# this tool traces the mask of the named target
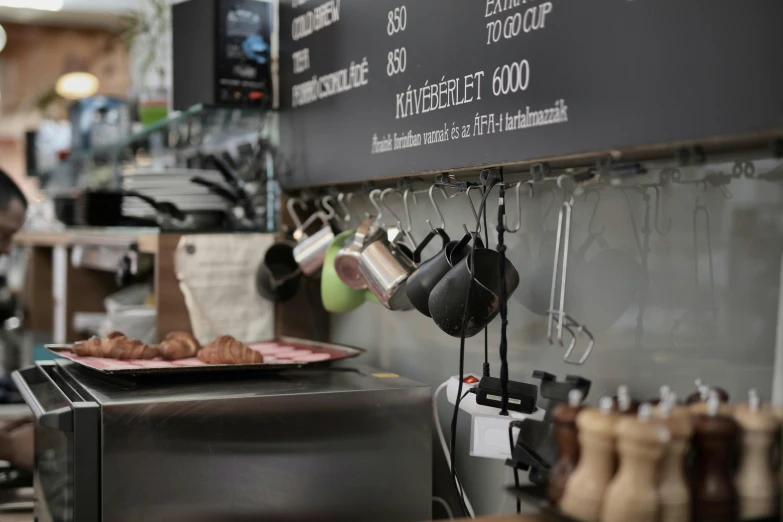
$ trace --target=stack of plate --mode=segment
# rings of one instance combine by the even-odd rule
[[[198,176],[212,182],[224,183],[223,178],[218,171],[187,169],[168,169],[162,170],[142,169],[136,169],[123,172],[122,177],[122,190],[132,190],[160,201],[169,201],[185,212],[204,210],[225,210],[227,205],[224,200],[210,192],[207,188],[190,182],[191,178]],[[156,214],[150,205],[137,198],[127,198],[123,199],[123,216],[150,219],[154,219]]]

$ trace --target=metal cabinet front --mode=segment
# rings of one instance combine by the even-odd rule
[[[96,403],[84,400],[59,375],[56,364],[52,362],[40,362],[33,366],[14,372],[13,379],[35,417],[35,465],[34,478],[36,493],[35,519],[41,522],[100,522],[99,455],[99,407]]]

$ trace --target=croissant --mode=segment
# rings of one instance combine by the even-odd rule
[[[163,358],[169,360],[178,360],[188,358],[195,357],[201,348],[200,344],[193,335],[185,332],[170,332],[160,344],[160,351]]]
[[[100,356],[102,346],[102,342],[100,338],[94,336],[89,339],[74,344],[74,351],[78,356],[89,357]]]
[[[112,354],[118,356],[113,358],[127,360],[148,360],[157,357],[159,354],[157,347],[147,345],[141,341],[124,337],[114,339],[114,345],[112,348]]]
[[[198,358],[203,362],[209,364],[259,364],[264,362],[262,354],[251,349],[243,343],[230,336],[221,336],[216,339],[198,352]]]
[[[118,332],[113,332],[102,339],[94,337],[82,342],[75,343],[74,347],[74,351],[78,356],[84,356],[129,360],[152,359],[158,356],[158,348],[149,346],[138,340],[128,338]]]

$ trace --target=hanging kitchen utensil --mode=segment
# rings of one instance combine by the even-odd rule
[[[303,224],[296,210],[297,205],[302,210],[306,210],[307,207],[303,201],[297,198],[291,198],[287,199],[286,208],[291,219],[295,226],[294,239],[298,240],[297,234],[301,237],[303,233]]]
[[[585,326],[578,323],[566,313],[563,317],[565,321],[564,326],[571,336],[571,340],[568,348],[563,357],[563,361],[568,364],[577,365],[583,365],[589,357],[595,345],[595,339],[593,335]],[[571,356],[577,344],[578,340],[581,335],[586,335],[588,338],[588,345],[581,357],[577,360],[572,360]]]
[[[385,208],[393,217],[400,232],[409,242],[409,246],[415,249],[417,245],[411,233],[412,231],[412,220],[407,197],[410,191],[406,191],[403,195],[398,189],[393,188],[389,188],[382,191],[380,195],[381,203]],[[403,199],[403,203],[407,221],[405,226],[403,226],[401,219],[390,207],[386,200],[387,196],[393,192],[398,193]]]
[[[434,321],[442,331],[454,337],[461,337],[465,323],[464,336],[467,338],[475,336],[490,324],[500,312],[504,283],[506,288],[505,296],[510,297],[518,287],[520,282],[519,273],[512,263],[506,260],[505,265],[505,273],[501,275],[500,265],[501,257],[499,252],[485,248],[479,237],[476,237],[475,248],[471,255],[466,255],[449,270],[437,283],[429,296],[428,308]],[[478,227],[479,216],[469,195],[470,188],[467,189],[466,196],[471,207]],[[464,302],[469,291],[471,296],[470,302]]]
[[[273,302],[285,302],[293,298],[298,291],[302,274],[302,270],[294,255],[296,244],[289,241],[283,241],[272,246],[266,253],[263,261],[256,274],[256,287],[259,295]],[[296,224],[298,232],[304,225],[295,210],[296,205],[304,207],[303,203],[296,198],[290,198],[287,203],[287,209],[292,220]]]
[[[571,236],[571,224],[574,199],[570,194],[567,199],[562,203],[558,220],[555,256],[553,265],[550,298],[550,306],[548,313],[547,333],[550,344],[554,343],[555,336],[560,346],[564,346],[563,339],[563,331],[566,330],[571,336],[571,341],[563,359],[565,363],[581,365],[587,360],[595,344],[595,339],[588,329],[567,313],[566,308],[566,296],[569,266],[569,256]],[[578,340],[582,335],[586,335],[588,339],[588,346],[580,359],[575,362],[570,359]],[[559,297],[559,302],[556,307],[557,281],[558,274],[560,274]],[[561,186],[562,175],[558,180],[558,185]]]
[[[597,196],[588,226],[588,237],[578,251],[573,253],[569,261],[573,275],[565,305],[568,312],[590,326],[591,331],[602,331],[612,326],[628,309],[648,282],[647,271],[634,257],[623,251],[610,248],[603,237],[604,227],[595,230],[594,226],[601,195],[596,191]],[[588,261],[587,253],[594,243],[602,249]],[[592,192],[585,195],[586,201]]]
[[[239,201],[239,196],[231,189],[223,185],[208,180],[200,176],[195,176],[190,179],[190,182],[199,185],[206,187],[210,192],[220,197],[227,202],[233,204],[237,204]]]
[[[348,202],[350,202],[353,196],[353,193],[349,193],[347,194],[342,192],[338,194],[337,202],[339,206],[344,213],[343,220],[346,224],[350,223],[352,219],[352,215],[351,211],[347,205]]]
[[[698,259],[698,245],[699,241],[698,228],[698,222],[699,216],[703,217],[705,229],[705,238],[708,256],[709,306],[707,322],[712,326],[716,323],[718,312],[715,294],[715,284],[713,256],[711,237],[711,224],[709,212],[705,204],[699,196],[696,201],[696,206],[694,210],[693,219],[694,257],[694,277],[697,295],[700,284],[700,271]],[[703,302],[700,298],[698,302]]]
[[[382,238],[367,245],[360,254],[359,265],[360,274],[369,289],[386,308],[393,310],[408,310],[413,308],[405,290],[405,285],[409,276],[416,268],[411,255],[401,249],[399,244]]]
[[[368,287],[361,275],[359,265],[361,254],[365,246],[383,237],[386,231],[377,226],[374,218],[368,217],[357,229],[350,240],[346,244],[335,256],[334,263],[334,268],[339,279],[350,288],[354,290],[362,290]]]
[[[709,211],[700,194],[696,199],[693,214],[693,254],[694,264],[693,269],[694,279],[693,302],[690,310],[684,312],[674,323],[670,332],[674,347],[679,348],[676,337],[681,330],[689,330],[699,336],[705,335],[714,336],[717,331],[717,322],[718,310],[715,293],[713,253],[711,239],[711,221]],[[709,307],[706,316],[702,310],[702,303],[706,302],[702,297],[702,290],[699,257],[699,226],[700,216],[703,221],[705,229],[705,241],[707,250],[708,268],[708,297],[706,301]]]
[[[470,193],[474,190],[478,190],[483,199],[484,190],[482,186],[477,185],[473,185],[468,187],[465,193],[469,203],[474,218],[474,222],[479,226],[477,227],[478,233],[478,237],[482,236],[483,230],[483,224],[482,224]]]
[[[448,199],[444,189],[436,185],[433,185],[429,188],[428,193],[429,199],[434,210],[440,221],[440,228],[445,230],[446,226],[445,218],[442,213],[435,200],[434,193],[436,188],[440,190],[442,195],[443,195],[444,199]],[[426,221],[431,230],[434,230],[431,220],[427,219]]]
[[[369,300],[375,300],[375,296],[366,289],[355,290],[342,282],[336,270],[335,256],[354,240],[356,231],[348,230],[336,236],[327,253],[321,276],[321,298],[324,309],[331,313],[347,313],[357,308]]]
[[[286,302],[293,298],[298,291],[302,273],[298,263],[293,254],[293,245],[286,243],[276,243],[266,253],[264,259],[256,274],[256,288],[259,294],[266,299],[273,302]]]
[[[326,218],[333,226],[338,231],[342,229],[341,225],[344,223],[344,219],[338,215],[334,205],[335,203],[335,198],[331,195],[326,195],[321,198],[320,203],[321,208],[325,211]]]
[[[563,333],[565,309],[565,300],[570,243],[573,196],[569,196],[567,200],[562,203],[559,215],[551,283],[549,312],[547,327],[547,335],[551,345],[553,342],[555,319],[557,317],[556,337],[561,346],[563,346]],[[554,304],[557,291],[557,283],[558,273],[561,277],[560,284],[560,294],[558,307]],[[562,265],[561,262],[561,251],[562,253]]]
[[[329,247],[335,236],[327,217],[323,212],[317,212],[305,221],[295,234],[298,239],[298,245],[293,249],[293,254],[301,269],[304,274],[310,276],[315,275],[322,267]],[[312,235],[308,235],[305,230],[319,219],[322,223],[322,227],[319,231]]]
[[[467,226],[463,224],[466,231],[465,235],[458,241],[450,241],[449,237],[444,228],[434,228],[429,218],[427,222],[431,229],[430,236],[421,244],[424,244],[437,235],[443,239],[444,243],[443,247],[437,255],[422,263],[409,278],[406,287],[409,298],[416,309],[428,317],[432,316],[429,307],[429,299],[434,289],[443,277],[458,263],[465,259],[473,249],[470,243],[473,237],[467,230]],[[434,198],[435,184],[428,191],[432,207],[441,220],[441,225],[445,226],[443,215]],[[484,244],[480,238],[476,238],[477,248],[484,248]]]
[[[522,286],[522,291],[518,293],[517,300],[526,308],[535,314],[543,316],[547,315],[550,294],[551,290],[552,270],[555,253],[557,236],[555,230],[546,229],[546,221],[554,206],[557,198],[554,187],[551,191],[552,197],[551,201],[547,207],[541,221],[541,228],[539,244],[535,255],[529,253],[529,268],[523,268],[523,273],[525,277],[525,282]]]
[[[530,240],[528,232],[520,233],[523,223],[523,215],[521,193],[523,185],[529,190],[529,201],[533,200],[535,195],[532,182],[518,182],[512,185],[506,185],[507,190],[513,187],[516,200],[516,211],[515,226],[509,226],[509,217],[505,219],[505,227],[507,247],[506,255],[518,268],[522,282],[519,289],[515,294],[517,301],[524,305],[532,303],[532,288],[533,280],[532,276],[536,267],[534,263]],[[545,312],[546,307],[544,302],[541,313]]]
[[[226,212],[218,210],[200,210],[184,212],[171,202],[165,201],[159,201],[149,196],[135,191],[125,190],[122,196],[137,198],[149,204],[156,212],[156,219],[160,227],[165,230],[205,230],[203,231],[215,230],[223,228],[225,224]]]
[[[222,175],[226,183],[230,185],[238,195],[240,199],[249,200],[248,186],[239,174],[224,158],[217,156],[213,156],[211,159],[219,173]]]
[[[672,220],[671,216],[667,221],[667,225],[665,227],[661,226],[660,217],[660,202],[661,196],[660,191],[660,187],[656,185],[652,185],[650,188],[654,191],[655,205],[654,209],[655,216],[654,220],[657,233],[662,236],[666,236],[670,233],[672,226]]]
[[[464,315],[468,317],[465,333],[466,339],[475,336],[493,321],[500,311],[501,279],[499,267],[500,255],[498,251],[482,248],[475,250],[471,256],[466,256],[456,264],[437,284],[431,293],[428,302],[428,308],[435,323],[446,333],[454,337],[460,337]],[[519,285],[519,274],[517,269],[507,260],[505,266],[505,282],[508,296],[512,295]],[[465,297],[471,284],[473,284],[472,297],[466,308]],[[471,257],[475,266],[474,275],[471,279]]]
[[[523,183],[520,181],[515,184],[514,187],[515,196],[517,201],[517,225],[513,228],[509,226],[507,221],[505,225],[505,231],[513,234],[519,232],[522,226],[522,213],[521,190]],[[523,184],[530,190],[530,199],[534,200],[534,189],[532,183],[528,182]]]
[[[191,183],[203,186],[226,202],[229,208],[228,216],[231,227],[235,229],[246,230],[259,229],[263,224],[256,221],[256,212],[250,201],[244,200],[232,189],[224,185],[207,180],[199,176],[190,179]]]
[[[436,237],[442,237],[442,249],[437,255],[422,263],[410,276],[406,284],[406,292],[413,306],[424,315],[431,317],[429,309],[429,297],[437,284],[453,267],[455,263],[465,258],[471,251],[470,243],[471,235],[465,235],[461,241],[452,241],[443,229],[435,229],[430,232],[421,245],[425,246]],[[421,246],[416,252],[421,252]]]

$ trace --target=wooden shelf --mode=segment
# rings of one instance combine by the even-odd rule
[[[24,230],[15,236],[14,240],[16,244],[33,247],[67,247],[77,245],[90,246],[127,247],[136,242],[141,253],[155,254],[157,250],[159,231],[152,228],[144,229],[68,229],[61,231],[44,231]]]
[[[70,255],[74,247],[109,247],[124,249],[135,243],[140,253],[154,255],[154,280],[157,314],[157,335],[159,340],[172,331],[192,331],[189,314],[178,281],[174,264],[174,254],[182,234],[172,233],[160,233],[155,229],[69,229],[61,232],[23,231],[15,239],[15,243],[31,249],[25,291],[28,328],[40,331],[51,331],[55,342],[62,343],[78,340],[78,334],[72,329],[73,315],[77,312],[100,312],[104,310],[103,300],[117,289],[113,272],[73,266]],[[290,301],[276,306],[275,334],[321,341],[329,341],[329,316],[321,306],[320,282],[305,278],[298,294]],[[248,292],[254,292],[256,288],[248,288]]]
[[[23,230],[15,238],[15,243],[30,249],[25,287],[26,319],[28,327],[33,330],[52,333],[53,340],[59,343],[79,340],[79,335],[73,328],[73,317],[76,312],[104,312],[104,298],[118,290],[113,269],[99,268],[91,265],[75,266],[71,260],[71,254],[75,248],[110,249],[122,255],[133,245],[137,245],[139,252],[159,258],[158,252],[161,239],[168,236],[153,228],[98,229],[68,229],[60,231],[41,231]],[[164,302],[169,308],[184,307],[184,302]],[[172,269],[165,278],[177,281]],[[106,253],[111,260],[111,253]]]

